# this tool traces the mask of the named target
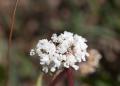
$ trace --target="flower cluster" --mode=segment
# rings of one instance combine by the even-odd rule
[[[58,69],[70,68],[71,67],[76,70],[80,69],[79,68],[79,64],[78,63],[82,61],[86,61],[86,58],[84,57],[88,56],[87,49],[88,46],[86,45],[88,44],[84,43],[88,41],[84,38],[76,34],[74,34],[70,32],[64,31],[65,32],[59,35],[55,34],[52,35],[50,42],[46,39],[39,40],[39,41],[34,49],[31,49],[30,54],[32,56],[36,54],[37,55],[40,57],[40,65],[42,65],[42,71],[44,71],[46,73],[50,72],[54,72]]]

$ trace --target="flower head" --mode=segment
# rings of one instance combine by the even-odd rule
[[[76,70],[80,69],[79,68],[79,67],[78,63],[82,61],[86,61],[86,58],[84,57],[88,56],[87,49],[88,46],[86,45],[88,44],[84,43],[88,41],[84,38],[76,34],[74,36],[74,34],[70,32],[64,31],[65,32],[59,35],[55,34],[52,35],[50,42],[46,39],[39,40],[39,41],[34,49],[31,50],[30,55],[33,56],[35,54],[39,56],[40,58],[40,65],[42,65],[42,72],[43,70],[46,74],[47,73],[50,71],[50,72],[54,72],[59,69],[69,68],[71,67]]]

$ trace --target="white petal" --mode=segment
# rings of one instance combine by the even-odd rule
[[[53,66],[50,71],[53,72],[57,71],[56,70]]]

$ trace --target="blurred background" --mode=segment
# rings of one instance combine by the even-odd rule
[[[13,32],[12,42],[10,55],[10,59],[7,58],[8,41],[9,31],[10,31],[9,22],[11,13],[11,10],[15,4],[15,0],[0,0],[0,86],[5,86],[6,82],[11,86],[48,86],[50,80],[51,80],[52,76],[46,75],[42,77],[39,62],[39,58],[35,57],[30,57],[29,54],[30,49],[34,47],[38,41],[43,38],[50,38],[53,33],[60,33],[66,30],[83,36],[88,40],[87,44],[89,45],[88,51],[90,52],[90,57],[86,63],[80,65],[80,71],[74,72],[74,76],[75,86],[120,86],[120,0],[19,0],[15,18],[15,26]],[[56,86],[66,86],[66,79],[62,79]],[[6,75],[9,74],[9,77]],[[9,60],[9,64],[8,63]]]

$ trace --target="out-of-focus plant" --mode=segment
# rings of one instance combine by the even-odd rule
[[[94,73],[95,72],[97,67],[99,66],[99,62],[102,56],[101,55],[97,50],[93,49],[92,49],[90,50],[89,51],[89,57],[88,57],[86,62],[80,64],[80,75],[83,76],[87,75],[91,73]]]

